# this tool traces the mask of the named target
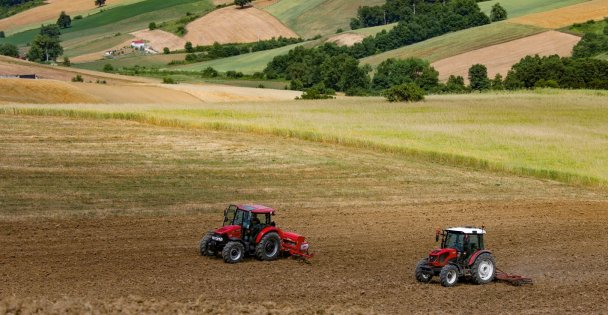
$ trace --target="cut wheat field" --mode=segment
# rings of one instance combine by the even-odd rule
[[[121,106],[103,105],[4,106],[1,111],[8,113],[43,115],[71,115],[92,118],[118,118],[155,124],[193,128],[229,130],[296,138],[318,142],[331,143],[386,152],[394,152],[430,161],[557,180],[564,182],[606,187],[608,179],[608,162],[604,148],[608,147],[608,109],[605,92],[575,91],[571,92],[547,90],[548,91],[454,96],[432,96],[421,104],[390,104],[381,99],[358,98],[343,100],[303,102],[290,101],[255,103],[248,102],[184,106],[176,105]]]

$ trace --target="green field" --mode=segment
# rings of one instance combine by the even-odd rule
[[[344,100],[300,102],[207,104],[196,108],[174,105],[170,108],[147,106],[126,109],[122,106],[104,105],[55,105],[38,110],[28,106],[5,106],[5,113],[52,115],[66,115],[78,117],[126,119],[162,125],[190,128],[206,128],[239,131],[282,136],[401,154],[435,162],[558,180],[566,182],[606,186],[608,182],[608,161],[605,150],[608,145],[608,108],[605,101],[608,96],[605,92],[541,90],[534,92],[440,96],[430,96],[427,101],[417,104],[391,104],[381,99],[359,98]]]
[[[575,4],[584,2],[589,0],[492,0],[478,3],[480,7],[486,14],[490,15],[491,7],[496,3],[500,3],[507,11],[509,19],[510,18],[541,12],[547,11]]]
[[[332,1],[320,0],[309,0],[305,1],[297,0],[283,0],[264,9],[272,14],[297,33],[304,38],[311,38],[317,35],[327,35],[335,33],[337,29],[341,28],[345,31],[350,29],[349,23],[351,18],[355,17],[358,7],[366,5],[371,6],[384,4],[385,0],[336,0]]]
[[[133,67],[137,65],[149,68],[164,68],[170,62],[174,60],[184,60],[186,53],[182,54],[171,54],[167,55],[163,54],[151,55],[132,55],[120,56],[113,59],[105,59],[92,62],[74,64],[74,66],[79,68],[93,70],[102,71],[105,64],[111,64],[114,68]]]
[[[142,2],[121,6],[92,15],[80,20],[73,21],[71,28],[62,30],[62,40],[68,44],[64,46],[68,55],[73,45],[80,46],[84,45],[88,41],[93,41],[101,37],[106,37],[120,33],[123,34],[147,28],[149,22],[154,22],[158,23],[179,18],[183,16],[188,12],[197,13],[208,12],[214,9],[214,7],[210,0],[174,0],[170,1],[162,0],[147,0]],[[27,31],[15,34],[6,38],[5,41],[11,43],[21,46],[25,45],[31,41],[40,30],[37,29]]]
[[[537,27],[524,25],[512,24],[508,22],[500,22],[450,33],[440,36],[418,43],[368,57],[362,59],[362,62],[374,66],[389,58],[398,58],[403,59],[411,57],[423,58],[432,62],[463,53],[482,48],[514,40],[536,34],[544,30]]]
[[[270,50],[262,51],[214,60],[198,63],[176,66],[167,68],[173,70],[200,71],[208,67],[212,67],[221,72],[233,70],[242,72],[246,74],[250,74],[264,70],[267,64],[276,56],[286,54],[292,49],[298,46],[305,45],[310,45],[317,41],[313,41],[311,42],[305,42],[286,46]]]

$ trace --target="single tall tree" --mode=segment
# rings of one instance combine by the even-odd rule
[[[39,34],[34,38],[29,52],[28,53],[28,59],[34,61],[49,61],[54,60],[63,53],[63,48],[60,44],[60,34],[59,26],[55,24],[50,24],[42,26]]]
[[[507,19],[507,13],[506,9],[499,4],[501,3],[497,3],[492,7],[491,11],[490,20],[493,22],[499,21]]]
[[[485,90],[490,89],[491,83],[488,77],[487,68],[485,65],[480,64],[476,64],[470,67],[468,72],[468,76],[470,83],[470,88],[473,90]]]
[[[71,23],[72,21],[70,16],[65,13],[67,12],[63,11],[62,11],[58,19],[56,24],[61,28],[67,28],[71,27]]]

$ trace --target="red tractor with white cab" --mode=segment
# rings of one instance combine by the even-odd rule
[[[294,256],[306,259],[314,256],[308,252],[309,244],[305,241],[305,237],[292,232],[286,232],[276,226],[272,218],[275,213],[275,209],[260,205],[230,205],[224,212],[224,221],[222,227],[204,235],[199,244],[201,256],[220,256],[228,263],[238,263],[246,256],[254,256],[261,260],[268,261],[277,259],[281,254]]]
[[[476,284],[485,284],[494,280],[497,271],[495,258],[491,252],[485,249],[484,242],[484,238],[485,230],[473,227],[452,227],[441,231],[437,230],[436,235],[436,241],[438,242],[441,235],[441,248],[435,249],[430,252],[428,257],[421,260],[416,266],[415,275],[416,279],[420,282],[426,283],[430,282],[433,276],[439,276],[441,284],[445,287],[451,287],[457,284],[459,278],[466,277]]]

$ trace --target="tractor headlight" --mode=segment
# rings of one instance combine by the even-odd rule
[[[212,240],[219,242],[222,242],[223,241],[223,237],[219,236],[212,236]]]
[[[302,243],[300,247],[301,252],[302,251],[305,251],[309,249],[309,244],[307,243]]]

